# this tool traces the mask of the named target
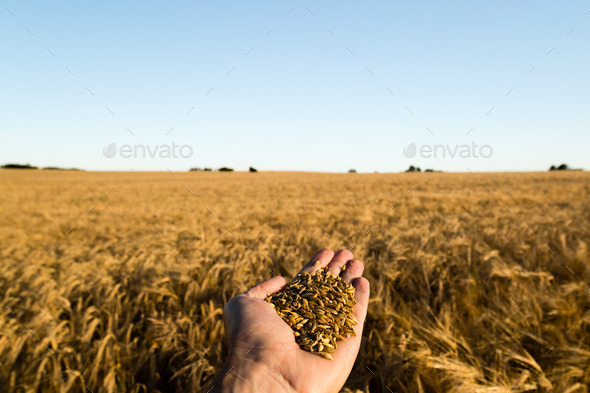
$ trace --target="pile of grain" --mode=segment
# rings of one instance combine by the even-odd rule
[[[356,303],[354,286],[346,283],[338,276],[333,275],[328,269],[324,268],[312,274],[308,273],[300,273],[280,291],[270,296],[266,299],[275,309],[278,314],[293,330],[296,341],[303,349],[312,352],[317,352],[325,358],[332,359],[331,355],[337,347],[336,342],[356,334],[353,326],[357,324],[352,313],[353,307]]]

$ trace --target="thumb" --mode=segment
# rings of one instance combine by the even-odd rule
[[[256,285],[245,292],[244,291],[244,295],[264,300],[267,296],[272,294],[282,289],[286,285],[286,281],[282,276],[277,276],[262,282]]]

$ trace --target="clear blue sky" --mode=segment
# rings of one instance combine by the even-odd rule
[[[487,2],[308,2],[91,2],[69,1],[53,2],[2,0],[0,12],[0,163],[14,162],[84,168],[91,170],[186,170],[191,166],[212,167],[229,166],[242,171],[251,165],[263,170],[295,170],[384,172],[404,170],[409,164],[454,171],[546,170],[549,165],[565,162],[574,167],[590,167],[590,3],[582,1],[564,2],[513,1]],[[173,143],[192,147],[191,158],[165,158],[121,157],[121,145],[147,145],[152,151]],[[450,156],[427,156],[419,151],[435,145],[454,147],[473,143],[490,146],[494,153],[488,158]],[[409,159],[402,150],[414,142],[419,154]],[[106,158],[102,150],[115,142],[116,157]]]

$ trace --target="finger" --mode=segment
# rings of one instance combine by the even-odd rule
[[[355,288],[355,296],[356,304],[353,309],[353,314],[355,319],[357,320],[358,324],[355,328],[357,335],[361,335],[368,308],[370,292],[370,283],[366,278],[362,277],[358,277],[354,279],[353,278],[352,283]]]
[[[342,271],[340,275],[343,280],[347,283],[351,283],[355,278],[362,276],[364,270],[364,266],[361,260],[355,259],[351,259],[346,264],[346,270]]]
[[[313,256],[307,264],[303,267],[299,273],[307,272],[308,273],[313,273],[328,265],[332,259],[334,255],[333,251],[329,249],[322,249]]]
[[[341,268],[343,266],[350,260],[354,257],[351,251],[344,249],[346,250],[341,250],[336,253],[328,265],[328,268],[331,273],[337,276],[340,274]]]
[[[286,285],[286,281],[282,276],[277,276],[272,278],[258,284],[243,293],[247,296],[258,298],[263,300],[270,295],[282,289]]]
[[[366,316],[369,299],[370,286],[368,280],[362,277],[357,277],[352,280],[352,284],[355,288],[355,299],[357,302],[353,309],[353,316],[358,323],[354,327],[357,336],[351,336],[338,345],[338,347],[333,355],[334,359],[345,363],[350,370],[359,352],[361,344],[363,328]]]

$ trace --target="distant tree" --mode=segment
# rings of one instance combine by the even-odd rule
[[[421,169],[418,167],[416,167],[416,171],[419,172],[421,172]]]
[[[414,172],[419,171],[419,168],[417,168],[412,165],[410,165],[408,169],[407,168],[406,172]]]
[[[562,164],[556,167],[555,165],[552,165],[549,170],[551,171],[560,170],[571,170],[573,169],[569,168],[567,164],[563,163]]]
[[[192,167],[194,168],[190,168],[189,171],[212,171],[212,169],[210,168],[206,168]],[[221,171],[224,171],[224,169],[222,168],[218,169]],[[226,171],[229,168],[225,168]]]
[[[356,173],[356,170],[355,169],[351,169],[347,172],[350,173]]]
[[[10,163],[2,166],[1,168],[8,169],[37,169],[39,168],[35,166],[31,166],[30,164],[20,164]]]
[[[76,168],[64,168],[52,166],[48,167],[43,167],[42,170],[64,170],[75,171],[79,171],[82,169]]]
[[[252,173],[257,172],[258,172],[257,169],[253,168],[255,167],[250,167],[249,170],[249,172],[254,172]]]
[[[231,168],[226,167],[222,167],[218,169],[218,171],[225,172],[231,172],[234,170]]]

